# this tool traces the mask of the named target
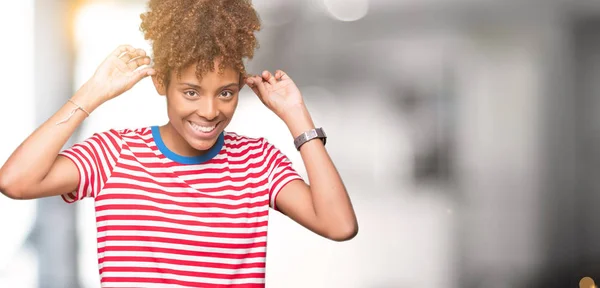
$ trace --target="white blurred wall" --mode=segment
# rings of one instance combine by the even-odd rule
[[[0,4],[0,34],[2,38],[0,48],[0,53],[3,59],[3,67],[0,71],[0,84],[2,91],[0,98],[0,121],[3,135],[0,144],[0,163],[4,163],[11,153],[29,133],[33,132],[35,116],[33,87],[33,0],[25,0],[12,3],[6,10],[6,3]],[[12,201],[5,197],[0,197],[0,287],[35,287],[36,283],[37,259],[31,246],[24,244],[32,228],[35,217],[36,207],[35,201],[23,202]]]
[[[359,236],[347,243],[334,243],[320,238],[277,213],[271,213],[267,269],[268,287],[532,287],[524,283],[542,272],[554,259],[569,259],[574,243],[568,236],[547,237],[559,234],[576,220],[573,200],[568,193],[573,183],[550,176],[575,174],[571,161],[574,157],[566,151],[569,139],[552,146],[544,140],[570,135],[561,125],[570,119],[551,115],[568,104],[568,72],[559,73],[572,55],[569,25],[560,15],[575,11],[600,11],[599,1],[448,1],[320,0],[281,2],[254,0],[265,25],[259,35],[262,45],[250,67],[256,69],[291,68],[317,124],[326,128],[329,138],[327,147],[349,189],[360,224]],[[34,128],[33,92],[32,0],[0,3],[0,28],[1,33],[12,45],[0,45],[0,55],[9,55],[7,68],[0,70],[4,96],[0,98],[0,121],[5,132],[0,152],[0,164]],[[75,19],[75,89],[91,76],[95,68],[115,46],[125,43],[149,49],[138,28],[144,1],[111,1],[93,0],[82,6]],[[36,287],[36,254],[23,244],[35,217],[35,201],[15,202],[0,196],[0,287]],[[129,92],[97,109],[84,123],[78,141],[105,129],[159,125],[167,121],[164,98],[157,96],[149,79],[144,80]],[[247,90],[243,90],[236,115],[228,130],[251,136],[264,136],[290,157],[298,171],[306,177],[300,156],[295,152],[286,127]],[[81,287],[98,287],[93,201],[77,203]],[[414,178],[416,154],[429,153],[438,143],[440,135],[447,137],[451,170],[449,178],[421,181]],[[408,86],[415,88],[425,104],[411,114],[399,102]],[[301,16],[301,25],[292,24]]]

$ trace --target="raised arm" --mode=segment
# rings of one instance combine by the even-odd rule
[[[79,173],[74,163],[65,157],[57,155],[77,128],[90,113],[103,103],[121,94],[129,89],[143,78],[154,73],[152,68],[138,68],[143,65],[149,64],[150,60],[143,50],[134,48],[128,45],[123,45],[112,52],[98,68],[93,77],[82,86],[69,101],[19,145],[0,169],[0,192],[12,199],[32,199],[65,194],[75,190],[79,182]]]
[[[291,181],[281,189],[275,197],[276,208],[298,223],[318,234],[335,241],[345,241],[353,238],[358,232],[358,225],[355,213],[343,182],[322,142],[318,140],[311,140],[300,147],[300,152],[308,174],[310,187],[303,181]],[[257,94],[264,104],[282,119],[286,124],[294,138],[315,127],[313,121],[302,99],[300,92],[289,76],[282,71],[277,71],[274,77],[269,71],[264,71],[262,75],[248,78],[245,83]]]

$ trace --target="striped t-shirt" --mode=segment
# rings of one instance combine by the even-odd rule
[[[268,215],[269,206],[275,208],[275,200],[282,187],[291,181],[301,178],[293,168],[288,158],[263,138],[250,138],[227,132],[221,133],[216,144],[206,154],[196,157],[180,156],[169,150],[162,141],[158,128],[154,126],[132,130],[112,130],[97,134],[61,153],[75,163],[81,175],[77,191],[61,196],[67,202],[72,203],[87,197],[94,197],[97,229],[98,264],[102,287],[264,287]]]

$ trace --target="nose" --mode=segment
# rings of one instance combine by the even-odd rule
[[[210,121],[214,120],[218,117],[220,113],[217,101],[212,97],[202,97],[202,100],[197,103],[196,113],[200,116],[208,121]]]

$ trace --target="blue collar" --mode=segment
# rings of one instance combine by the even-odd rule
[[[183,164],[201,164],[214,158],[221,150],[224,144],[224,131],[219,135],[216,142],[205,154],[197,156],[183,156],[179,155],[167,148],[162,139],[160,133],[158,126],[151,126],[152,134],[154,141],[158,148],[160,152],[168,158],[178,163]]]

